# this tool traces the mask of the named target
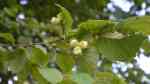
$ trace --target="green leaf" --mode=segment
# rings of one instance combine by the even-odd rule
[[[9,52],[4,50],[1,50],[0,48],[0,61],[8,61],[6,60],[10,59],[9,54]]]
[[[108,1],[109,0],[95,0],[93,3],[93,0],[88,0],[87,2],[87,6],[88,4],[90,8],[97,9],[99,11],[100,11],[107,5]]]
[[[145,38],[144,36],[140,35],[134,35],[121,39],[113,39],[99,38],[96,42],[96,46],[98,50],[102,55],[102,57],[103,57],[109,60],[114,61],[118,60],[119,61],[131,61],[134,57],[135,55],[136,57],[136,54]]]
[[[15,40],[12,34],[8,33],[0,33],[0,40],[1,38],[3,42],[5,42],[13,44],[15,43]]]
[[[59,16],[62,20],[63,25],[64,27],[64,31],[67,36],[69,35],[69,34],[72,30],[72,28],[73,20],[69,11],[60,5],[57,4],[57,5],[61,10],[62,11],[58,14],[58,18]]]
[[[145,1],[142,0],[133,0],[136,5],[139,6]]]
[[[15,49],[15,50],[10,52],[8,56],[9,56],[9,60],[4,62],[6,63],[4,64],[7,64],[9,68],[9,70],[13,73],[14,73],[18,76],[19,80],[18,82],[20,82],[26,80],[28,75],[29,75],[31,69],[31,65],[27,58],[26,57],[27,53],[25,48],[19,48]]]
[[[73,80],[78,84],[93,84],[93,80],[94,81],[92,77],[88,74],[84,73],[74,73],[72,77],[72,81]]]
[[[100,72],[96,74],[96,79],[93,84],[126,84],[126,83],[123,79],[119,78],[115,75],[109,72]]]
[[[121,33],[117,32],[108,32],[101,35],[101,36],[106,38],[113,39],[121,39],[125,37],[126,36]]]
[[[19,73],[23,68],[24,70],[24,68],[28,61],[26,57],[27,54],[26,53],[25,49],[21,48],[16,49],[15,51],[11,52],[9,56],[12,58],[12,59],[8,61],[9,64],[8,65],[10,70],[14,73]]]
[[[101,65],[100,63],[100,67],[98,69],[101,71],[110,71],[111,73],[112,69],[112,61],[106,59],[104,59],[100,61],[102,61]]]
[[[8,6],[9,7],[14,7],[15,8],[19,5],[17,1],[15,0],[8,1],[10,0],[6,1],[2,1],[4,2],[1,4],[5,5],[4,4]]]
[[[33,47],[29,49],[28,48],[28,53],[27,57],[31,62],[31,63],[39,65],[43,65],[44,66],[48,64],[48,60],[49,60],[48,54],[41,50],[40,48]]]
[[[150,42],[147,38],[143,43],[141,47],[144,49],[144,53],[146,54],[150,53]]]
[[[134,17],[128,18],[124,20],[117,25],[118,30],[125,33],[135,32],[139,32],[145,34],[145,35],[149,35],[150,33],[150,28],[149,30],[150,22],[150,16],[142,16],[140,17]]]
[[[54,68],[40,68],[38,69],[40,73],[43,77],[44,78],[51,83],[54,84],[61,82],[63,80],[63,76],[62,76],[61,72]]]
[[[79,31],[79,33],[85,34],[90,33],[94,34],[99,33],[105,32],[108,31],[113,31],[113,29],[114,23],[108,20],[89,20],[85,22],[82,22],[82,23],[78,25]]]
[[[16,16],[18,12],[18,7],[12,7],[10,8],[4,8],[4,12],[8,15],[12,17],[16,17]]]
[[[75,64],[75,62],[73,58],[74,57],[70,55],[72,54],[64,53],[66,52],[62,53],[59,53],[57,57],[56,58],[56,62],[60,68],[61,68],[63,72],[71,72],[74,64]],[[67,59],[67,60],[66,61],[66,59]]]
[[[31,62],[28,62],[26,63],[23,65],[20,64],[18,67],[21,66],[22,67],[19,72],[16,73],[17,77],[18,75],[19,80],[17,81],[20,82],[17,84],[21,84],[19,83],[24,81],[27,80],[28,76],[32,74],[30,73],[31,71],[32,64],[29,63]]]
[[[32,67],[32,76],[34,81],[35,79],[36,84],[49,84],[49,81],[46,80],[40,72],[38,68],[39,67]]]
[[[97,69],[97,66],[96,65],[99,58],[99,54],[98,53],[94,47],[90,47],[89,49],[83,51],[83,54],[78,57],[76,61],[78,66],[78,70],[81,72],[85,72],[90,74],[94,74]]]
[[[36,29],[40,27],[40,25],[38,21],[36,19],[32,18],[27,18],[26,23],[26,27],[30,29],[34,29],[35,28]]]
[[[77,83],[70,79],[65,79],[63,80],[59,83],[57,84],[77,84]]]
[[[4,62],[0,62],[0,69],[1,73],[7,73],[7,69],[8,70],[7,66]]]

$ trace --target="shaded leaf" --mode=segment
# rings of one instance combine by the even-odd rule
[[[23,68],[24,70],[24,68],[28,61],[26,57],[27,54],[26,53],[25,49],[21,48],[19,48],[17,49],[8,55],[11,56],[12,59],[8,61],[9,65],[8,63],[9,67],[9,68],[12,72],[16,73],[19,73]]]
[[[142,0],[133,0],[136,5],[139,6],[145,1]]]
[[[123,79],[119,78],[115,75],[109,72],[98,72],[96,75],[96,79],[93,84],[126,84],[126,83]]]
[[[57,84],[77,84],[77,83],[70,79],[65,79],[63,80],[59,83]]]
[[[59,53],[57,57],[56,58],[56,62],[60,68],[61,68],[63,72],[71,72],[73,67],[75,63],[74,58],[73,60],[73,56],[70,56],[72,55],[67,53],[63,52],[65,53]]]
[[[9,57],[12,58],[8,60],[10,61],[5,62],[8,66],[10,71],[13,73],[14,73],[18,76],[19,80],[17,82],[19,83],[25,81],[29,75],[29,74],[31,70],[31,65],[26,56],[27,54],[26,49],[24,48],[18,48],[13,51],[9,53]]]
[[[110,71],[111,73],[112,69],[112,61],[105,59],[103,59],[101,64],[99,68],[100,71]]]
[[[19,66],[23,66],[22,67],[19,72],[16,73],[17,77],[18,75],[19,80],[18,81],[17,80],[18,84],[20,84],[21,81],[21,83],[24,82],[26,79],[27,81],[28,76],[32,73],[30,73],[31,69],[32,66],[31,66],[30,62],[25,63],[27,64],[21,65]]]
[[[5,62],[3,61],[8,61],[8,60],[12,58],[10,57],[9,56],[9,52],[4,50],[1,50],[0,48],[0,61]]]
[[[15,40],[12,34],[8,33],[0,33],[0,38],[5,42],[14,44],[15,42]]]
[[[88,0],[87,3],[89,6],[89,7],[94,9],[101,10],[107,5],[108,1],[109,0],[95,0],[93,3],[93,0]]]
[[[48,60],[49,60],[48,54],[41,50],[40,48],[33,47],[29,49],[28,48],[28,53],[27,57],[31,62],[31,63],[39,65],[44,65],[44,66],[48,64]]]
[[[18,12],[18,8],[16,4],[16,7],[6,8],[4,8],[4,12],[8,15],[12,17],[15,17],[16,16]]]
[[[141,46],[143,50],[144,48],[144,53],[148,54],[149,52],[150,54],[150,42],[147,38],[146,41],[145,39],[142,45]]]
[[[40,27],[40,23],[35,19],[33,18],[27,18],[26,20],[26,24],[25,24],[27,28],[32,29],[36,28],[34,29],[36,29]]]

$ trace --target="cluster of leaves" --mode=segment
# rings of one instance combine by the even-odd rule
[[[63,6],[57,5],[58,8],[60,8],[60,12],[55,18],[48,22],[39,21],[32,17],[27,17],[24,19],[16,18],[16,16],[20,10],[20,7],[13,7],[5,8],[1,10],[0,17],[0,46],[1,44],[0,51],[0,71],[3,73],[7,73],[7,71],[10,71],[18,76],[19,80],[15,83],[22,84],[30,75],[35,84],[127,84],[123,79],[118,77],[110,71],[100,71],[98,68],[97,63],[100,59],[106,59],[110,61],[110,62],[121,61],[127,62],[132,61],[139,49],[147,39],[146,37],[150,34],[149,26],[150,20],[149,21],[150,16],[139,17],[135,17],[127,19],[121,22],[116,22],[108,20],[90,20],[80,23],[76,28],[72,28],[73,20],[70,13]],[[88,47],[85,49],[83,49],[81,54],[74,54],[72,48],[69,43],[72,39],[83,40],[88,41]],[[75,71],[71,70],[76,67]]]

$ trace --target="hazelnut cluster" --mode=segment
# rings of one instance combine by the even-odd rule
[[[59,15],[56,16],[58,17],[52,17],[50,21],[52,24],[59,24],[61,21],[61,16]]]
[[[78,40],[74,39],[73,38],[70,42],[70,46],[73,47],[73,52],[76,56],[77,55],[82,53],[82,49],[84,49],[88,47],[88,42],[83,40],[79,42]]]

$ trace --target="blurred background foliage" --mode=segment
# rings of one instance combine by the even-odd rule
[[[94,81],[94,84],[112,84],[112,82],[115,84],[125,84],[124,81],[118,79],[118,77],[124,78],[127,84],[150,84],[150,75],[146,73],[138,67],[136,59],[129,62],[111,61],[102,57],[98,57],[100,53],[95,50],[94,46],[89,46],[92,48],[83,50],[84,56],[79,57],[77,56],[71,56],[71,48],[67,49],[69,45],[66,43],[69,42],[70,38],[65,38],[64,31],[69,31],[62,28],[71,27],[66,24],[73,24],[73,29],[77,29],[77,24],[90,19],[105,20],[111,20],[117,22],[121,21],[126,18],[133,16],[142,16],[150,14],[150,0],[121,0],[126,2],[126,4],[130,3],[131,7],[127,10],[122,9],[121,7],[115,4],[114,0],[0,0],[0,73],[0,77],[1,75],[0,82],[2,84],[13,84],[9,82],[13,82],[15,84],[50,84],[46,80],[50,81],[52,84],[56,84],[59,80],[60,84],[91,84],[92,78],[88,75],[86,73],[93,74],[94,70],[97,69],[100,71],[95,77],[97,81]],[[60,12],[64,13],[65,15],[62,14],[63,20],[69,19],[69,22],[65,21],[61,24],[51,24],[52,17],[58,17]],[[82,72],[87,72],[83,73],[75,74],[71,77],[68,75],[71,71],[73,65],[75,70],[78,64],[78,70]],[[66,15],[66,11],[60,9],[56,4],[58,4],[67,9],[70,13],[73,19],[73,21],[67,17],[71,17]],[[144,46],[145,51],[144,54],[148,56],[150,54],[148,41]],[[55,67],[56,69],[39,68],[39,67],[47,66],[53,68]],[[64,80],[61,74],[60,71],[66,74]],[[83,31],[89,31],[83,28],[81,35],[83,34]],[[90,45],[90,38],[86,38],[89,42]],[[81,24],[79,27],[84,28]],[[143,52],[139,51],[138,55]],[[114,25],[110,23],[111,27]],[[100,73],[103,72],[108,72],[109,73]],[[118,76],[116,77],[113,75],[115,74]],[[93,57],[90,56],[91,52]],[[110,80],[107,83],[106,80]],[[25,55],[30,54],[31,56]],[[111,29],[107,31],[112,31]],[[60,80],[63,80],[61,83]],[[113,74],[109,72],[115,73]]]

